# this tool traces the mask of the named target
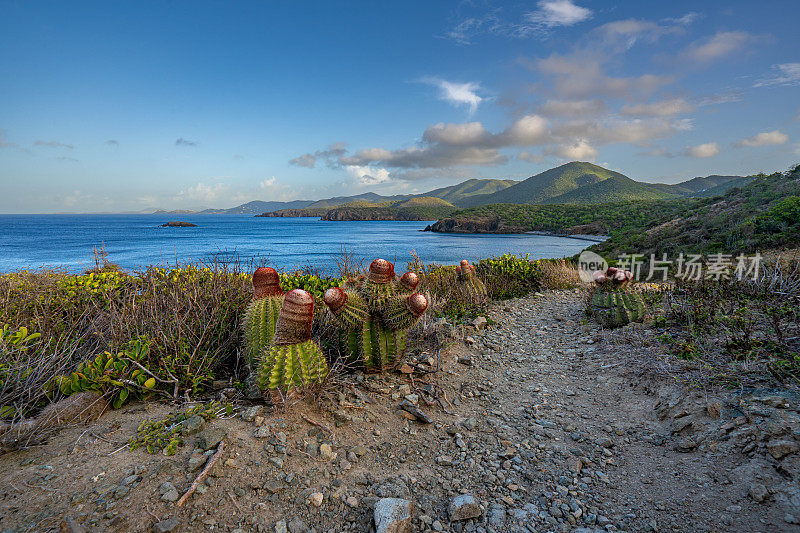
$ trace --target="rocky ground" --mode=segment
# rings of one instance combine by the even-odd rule
[[[321,397],[300,399],[275,412],[243,403],[237,415],[196,427],[175,456],[149,455],[141,448],[132,452],[124,446],[144,418],[162,418],[178,407],[162,404],[132,405],[103,417],[93,425],[64,430],[46,445],[0,456],[0,531],[221,531],[314,532],[365,531],[377,531],[535,532],[566,531],[800,531],[800,422],[798,397],[781,390],[708,393],[630,365],[658,350],[644,326],[632,326],[635,335],[604,332],[584,318],[582,291],[552,291],[494,305],[486,329],[468,330],[465,344],[453,342],[440,355],[424,354],[392,375],[345,375],[340,385]],[[222,441],[225,445],[218,463],[182,507],[176,504]]]

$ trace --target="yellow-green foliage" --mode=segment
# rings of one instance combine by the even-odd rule
[[[282,290],[287,291],[294,289],[302,289],[308,292],[314,297],[315,303],[315,309],[322,309],[321,305],[325,291],[330,288],[340,286],[341,280],[334,278],[322,278],[312,274],[290,273],[279,273]]]
[[[150,342],[146,339],[135,339],[126,345],[123,352],[115,354],[108,352],[101,353],[92,359],[80,364],[76,370],[70,374],[54,378],[53,385],[58,387],[62,394],[67,395],[80,392],[91,391],[110,394],[110,403],[116,410],[129,400],[143,393],[147,393],[156,386],[156,379],[145,372],[135,364],[145,360],[150,350]]]
[[[120,272],[104,272],[99,274],[93,273],[65,277],[58,282],[58,286],[65,291],[65,295],[70,298],[91,297],[97,295],[103,296],[110,292],[121,288],[127,284],[132,283],[135,279],[128,275]]]
[[[215,418],[224,413],[229,416],[232,412],[232,404],[213,401],[207,404],[203,404],[169,415],[165,419],[156,421],[150,420],[143,421],[138,428],[135,435],[130,439],[129,444],[131,451],[135,450],[140,447],[145,447],[147,453],[152,454],[163,450],[163,454],[169,456],[174,455],[178,447],[183,445],[181,431],[183,422],[196,415],[202,417],[206,422]]]
[[[28,328],[24,326],[16,329],[7,324],[2,324],[2,329],[0,329],[0,350],[14,349],[21,350],[25,350],[37,339],[41,336],[40,333],[29,333]]]
[[[528,253],[523,257],[507,253],[497,257],[479,260],[475,265],[477,275],[486,281],[489,297],[498,300],[521,297],[538,288],[541,276],[540,261],[536,260],[531,260]]]

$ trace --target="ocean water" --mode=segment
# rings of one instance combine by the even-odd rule
[[[311,264],[323,271],[335,272],[335,259],[344,247],[365,262],[380,257],[396,262],[400,271],[414,249],[424,262],[455,263],[464,258],[472,261],[504,253],[530,254],[533,259],[572,256],[592,243],[583,240],[539,235],[463,235],[420,232],[429,222],[372,221],[344,222],[323,222],[316,218],[258,218],[248,215],[0,215],[0,272],[55,266],[78,272],[94,266],[92,248],[104,246],[109,260],[129,270],[152,264],[170,264],[212,260],[216,257],[238,255],[239,259],[246,261],[253,259],[278,268],[293,269]],[[163,228],[157,226],[169,220],[189,221],[199,226],[191,228]]]

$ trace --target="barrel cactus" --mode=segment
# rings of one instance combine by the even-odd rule
[[[279,275],[275,269],[267,267],[261,267],[254,272],[252,280],[254,291],[253,299],[246,309],[243,321],[245,344],[244,352],[247,363],[252,367],[257,361],[262,351],[268,348],[275,333],[276,323],[284,298],[284,294],[280,286]]]
[[[273,397],[285,395],[300,387],[322,382],[329,372],[326,359],[320,348],[311,338],[311,330],[313,318],[314,301],[311,294],[301,289],[294,289],[285,294],[277,320],[274,335],[270,347],[263,351],[259,361],[257,383],[260,391],[269,391]]]
[[[407,332],[427,309],[428,302],[424,296],[414,292],[420,281],[414,272],[407,272],[401,278],[395,275],[393,263],[382,259],[376,259],[370,265],[368,275],[349,280],[340,287],[331,288],[324,294],[324,300],[342,330],[342,343],[351,363],[363,365],[367,370],[380,371],[393,366],[405,352]]]
[[[477,277],[474,267],[464,258],[456,268],[456,288],[464,300],[478,304],[485,304],[488,298],[486,288],[481,280]]]
[[[632,272],[612,267],[604,272],[599,270],[593,274],[594,285],[589,304],[589,313],[602,327],[613,328],[623,326],[629,323],[642,321],[645,315],[646,307],[641,294],[628,288],[633,278]]]

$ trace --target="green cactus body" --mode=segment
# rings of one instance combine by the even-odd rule
[[[394,296],[396,289],[394,282],[382,283],[377,283],[367,280],[366,280],[362,287],[362,293],[365,299],[368,303],[371,310],[381,310],[392,296]]]
[[[335,315],[339,322],[348,328],[358,328],[363,322],[369,318],[369,310],[366,303],[356,292],[350,291],[345,291],[347,299],[348,305],[343,306]]]
[[[646,307],[642,297],[639,293],[624,288],[606,289],[598,287],[590,300],[590,312],[593,319],[603,326],[610,328],[620,327],[632,322],[639,322],[644,318]]]
[[[461,277],[457,282],[459,289],[464,295],[473,300],[481,300],[487,298],[487,291],[483,282],[474,275]]]
[[[245,348],[245,356],[248,364],[252,366],[257,362],[261,355],[262,351],[268,348],[275,333],[276,322],[283,302],[283,295],[262,298],[252,301],[247,307],[244,318]]]
[[[457,275],[456,278],[456,289],[465,300],[480,304],[486,303],[488,297],[487,290],[483,282],[475,275],[475,267],[469,264],[467,260],[462,260],[460,264],[456,268]]]
[[[342,329],[341,336],[343,350],[351,363],[363,365],[367,370],[380,371],[393,366],[405,352],[407,331],[418,319],[428,306],[424,296],[413,293],[418,283],[416,274],[410,273],[399,279],[394,274],[393,264],[379,259],[370,264],[370,276],[347,281],[341,289],[334,288],[326,292],[325,301]]]
[[[280,390],[286,394],[293,389],[313,383],[321,383],[329,372],[326,360],[319,347],[314,341],[309,339],[303,343],[283,345],[274,345],[267,351],[262,359],[259,370],[258,385],[261,390]]]
[[[383,317],[383,321],[390,330],[394,330],[407,329],[413,326],[417,319],[413,314],[409,312],[406,302],[408,296],[396,296],[389,300],[384,308]]]
[[[358,358],[367,369],[383,369],[393,366],[399,356],[405,352],[407,331],[403,330],[392,330],[385,328],[379,320],[369,319],[362,324],[360,330],[350,331],[345,333],[347,347],[351,349],[355,348],[359,351],[351,351],[351,361],[355,362]]]

